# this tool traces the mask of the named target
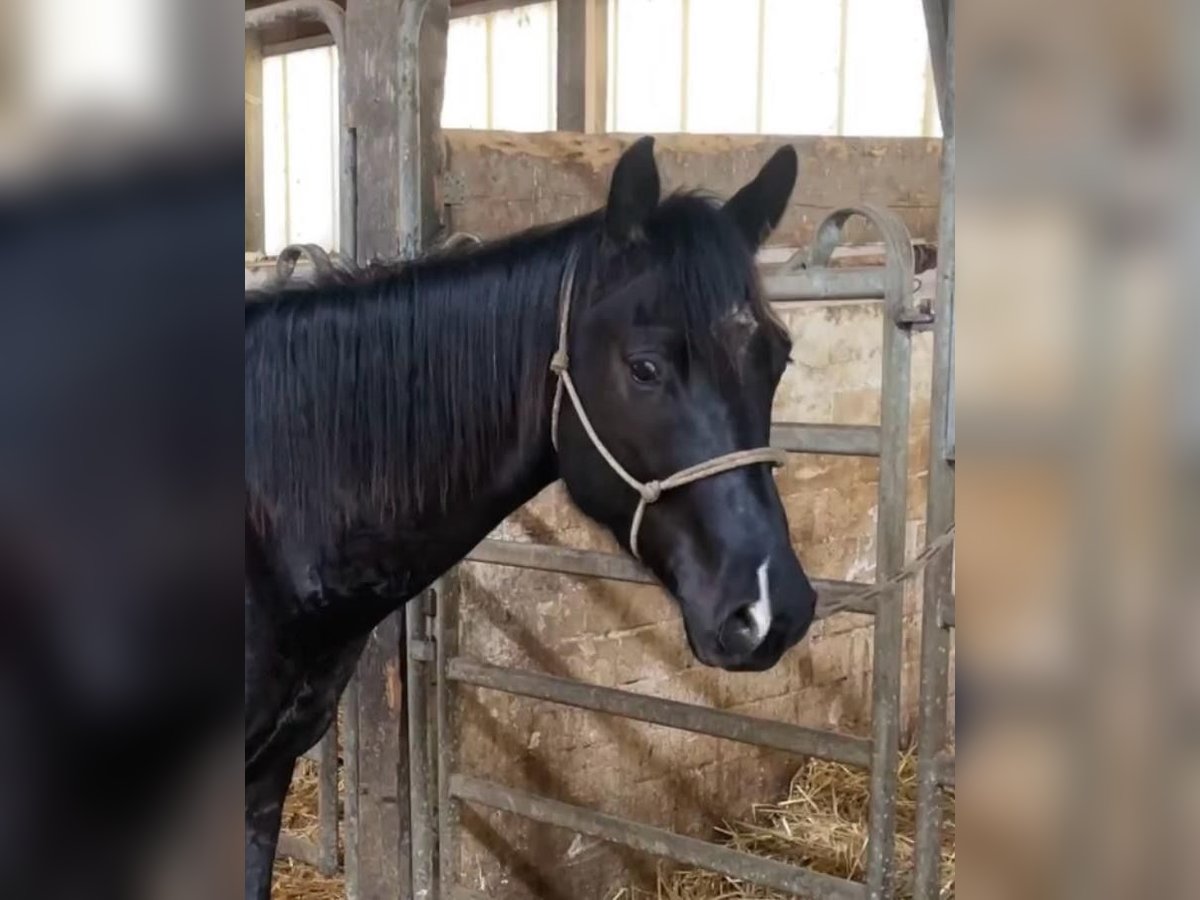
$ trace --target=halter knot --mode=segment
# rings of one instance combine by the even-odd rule
[[[565,348],[560,348],[552,356],[549,367],[552,372],[559,374],[566,372],[569,366],[569,359],[568,354]]]
[[[639,492],[645,504],[654,504],[661,496],[663,489],[662,482],[657,480],[652,480],[641,484]]]

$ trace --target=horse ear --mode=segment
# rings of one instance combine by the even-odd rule
[[[751,247],[756,250],[778,224],[782,217],[795,184],[798,171],[798,161],[795,149],[790,145],[784,145],[775,152],[752,181],[739,190],[723,207],[736,223]]]
[[[637,236],[643,223],[658,204],[660,197],[660,180],[653,153],[654,141],[653,136],[646,136],[635,142],[622,154],[613,172],[605,215],[607,233],[616,241],[625,242]]]

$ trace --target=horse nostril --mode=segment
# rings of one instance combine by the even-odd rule
[[[724,652],[737,653],[747,653],[755,649],[762,641],[765,636],[765,629],[760,629],[760,624],[755,615],[755,603],[749,603],[738,608],[725,620],[718,634],[719,644]]]

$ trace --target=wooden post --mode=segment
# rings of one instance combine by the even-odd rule
[[[411,881],[411,845],[406,688],[403,612],[391,616],[373,630],[357,668],[358,696],[357,784],[346,788],[357,790],[358,814],[354,853],[357,870],[353,879],[360,899],[409,896]]]
[[[355,126],[357,141],[358,205],[357,213],[358,257],[360,262],[378,258],[395,259],[399,253],[400,209],[398,151],[399,118],[398,109],[400,59],[404,50],[400,45],[399,28],[401,3],[396,0],[348,0],[346,21],[348,97],[351,123]],[[445,67],[448,0],[430,0],[421,35],[421,117],[423,173],[422,184],[423,233],[427,239],[436,234],[440,214],[437,181],[445,165],[439,126]]]
[[[607,0],[557,0],[558,39],[557,52],[557,130],[596,133],[606,132],[607,82]]]
[[[263,102],[263,62],[261,38],[257,32],[245,31],[244,108],[244,156],[245,162],[244,185],[245,209],[245,252],[263,252],[265,243],[264,214]]]
[[[359,663],[354,691],[347,696],[355,706],[355,762],[347,767],[347,789],[355,798],[346,808],[356,821],[347,825],[347,880],[352,890],[351,900],[410,896],[412,881],[409,750],[407,718],[404,611],[400,609],[373,630]],[[357,257],[360,262],[378,258],[395,259],[401,250],[401,91],[403,54],[413,52],[402,38],[402,13],[412,0],[351,0],[347,3],[345,66],[349,123],[355,128],[357,168]],[[421,232],[424,243],[435,233],[438,219],[437,179],[444,165],[439,126],[445,66],[448,0],[430,0],[422,26],[419,51]]]

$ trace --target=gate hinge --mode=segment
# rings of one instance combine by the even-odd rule
[[[424,662],[431,662],[435,660],[436,656],[436,648],[435,641],[431,638],[421,638],[419,639],[410,639],[408,643],[409,651],[409,656],[413,659]]]
[[[934,325],[935,315],[927,302],[910,309],[906,308],[899,312],[897,316],[897,324],[921,331],[929,330]]]

